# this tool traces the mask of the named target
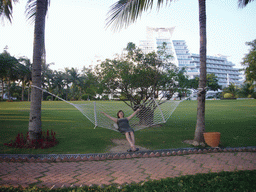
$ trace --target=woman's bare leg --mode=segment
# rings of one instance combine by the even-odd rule
[[[125,134],[126,138],[130,145],[132,150],[136,150],[135,146],[134,145],[134,140],[131,139],[130,132],[126,132]]]
[[[135,147],[135,139],[134,132],[130,132],[130,136],[133,144]]]

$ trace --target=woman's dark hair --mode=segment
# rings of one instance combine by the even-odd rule
[[[120,118],[119,115],[120,112],[124,113],[123,114],[125,113],[121,110],[120,109],[117,113],[117,117]]]

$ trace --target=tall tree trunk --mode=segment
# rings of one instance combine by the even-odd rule
[[[25,84],[25,80],[23,78],[22,83],[22,96],[21,100],[24,101],[24,94]]]
[[[4,97],[4,81],[3,78],[1,82],[2,84],[2,101]]]
[[[34,39],[33,57],[32,74],[32,85],[34,85],[38,87],[41,87],[41,68],[44,50],[44,45],[45,23],[45,18],[46,14],[47,2],[46,0],[37,0],[36,16],[35,20]],[[30,110],[29,129],[29,133],[30,139],[38,139],[40,138],[42,133],[41,122],[41,101],[42,95],[41,90],[34,87],[32,87],[31,94],[31,105]]]
[[[196,126],[195,133],[194,141],[200,142],[204,142],[204,139],[203,134],[205,130],[205,102],[206,88],[205,90],[206,84],[206,34],[206,9],[205,0],[198,0],[199,4],[199,13],[200,33],[200,69],[199,86],[197,98],[198,102],[197,113],[197,122]]]
[[[10,78],[9,76],[7,86],[8,100],[10,100],[10,87],[11,85],[10,84],[11,80],[10,82]]]
[[[28,91],[28,101],[30,101],[30,91],[31,87],[29,82]]]

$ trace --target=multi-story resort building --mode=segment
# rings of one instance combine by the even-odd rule
[[[139,48],[146,54],[155,51],[157,51],[159,46],[162,46],[165,41],[166,45],[166,50],[167,54],[174,56],[170,59],[171,62],[177,66],[179,65],[177,55],[176,57],[176,52],[172,39],[172,35],[174,31],[174,27],[170,28],[157,28],[147,27],[146,34],[146,40],[141,40],[139,44]]]
[[[148,53],[153,51],[157,51],[157,47],[161,46],[164,41],[167,45],[167,53],[173,56],[171,62],[180,68],[184,67],[186,68],[186,72],[190,79],[200,75],[200,58],[199,54],[191,54],[186,44],[185,40],[172,40],[172,35],[174,31],[174,27],[170,28],[157,28],[147,27],[147,39],[140,41],[139,47],[144,53]],[[235,64],[227,60],[227,57],[222,55],[218,55],[214,56],[207,56],[207,62],[206,60],[207,68],[207,73],[213,73],[218,79],[219,84],[223,87],[228,86],[231,82],[237,85],[241,84],[241,79],[240,75],[242,75],[237,68],[234,68]]]

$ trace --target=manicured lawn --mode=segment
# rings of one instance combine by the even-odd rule
[[[20,133],[26,134],[28,127],[30,102],[0,102],[0,153],[10,153],[43,154],[52,153],[56,154],[60,153],[65,154],[102,153],[107,152],[106,149],[109,145],[113,145],[110,139],[124,139],[123,135],[117,132],[107,129],[98,127],[94,130],[94,125],[79,111],[71,105],[61,101],[44,101],[42,104],[42,127],[43,131],[52,130],[56,132],[59,143],[57,146],[47,149],[17,149],[8,147],[3,145],[5,143],[15,139],[16,135]],[[256,146],[256,100],[206,100],[206,132],[214,131],[221,132],[221,146],[228,147]],[[193,139],[196,123],[197,101],[183,101],[176,109],[165,125],[161,126],[143,129],[135,132],[136,140],[136,144],[151,149],[162,149],[192,147],[182,141]],[[83,103],[81,102],[73,102],[76,103]]]

